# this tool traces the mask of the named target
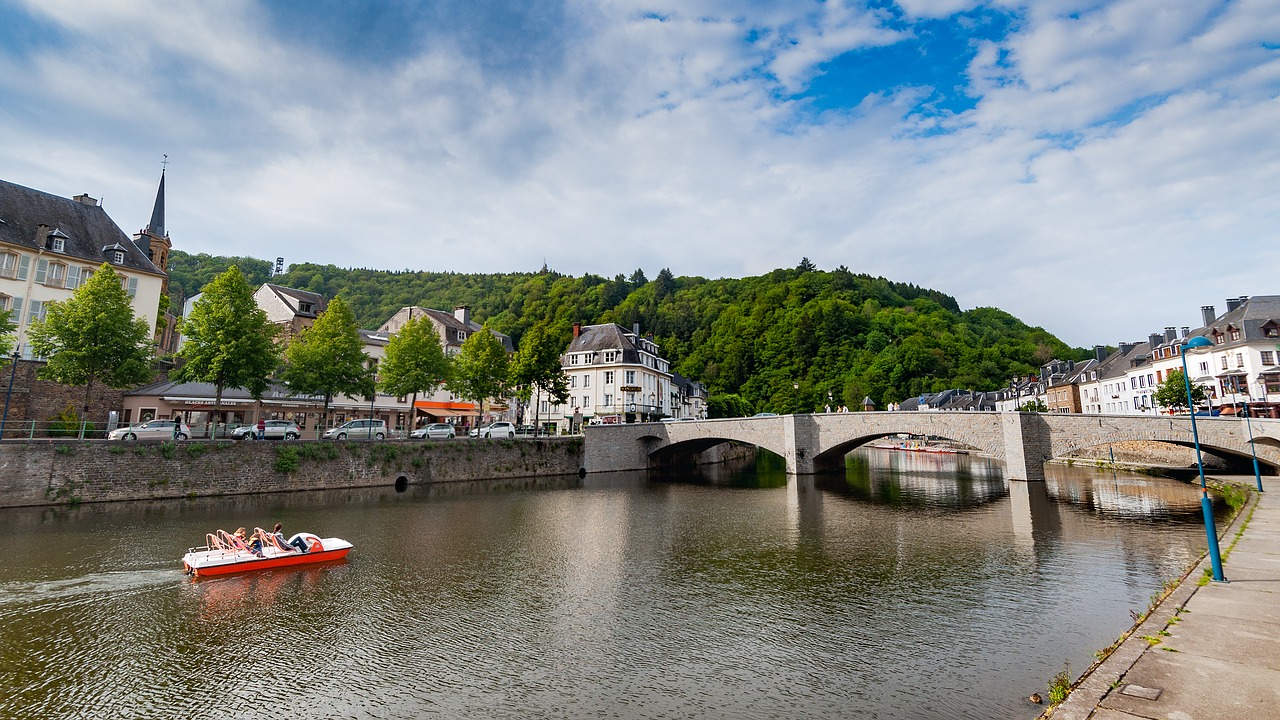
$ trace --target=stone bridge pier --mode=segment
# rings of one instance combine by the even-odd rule
[[[587,426],[583,469],[589,472],[645,469],[658,466],[696,462],[697,454],[729,441],[761,447],[784,458],[789,474],[806,475],[843,469],[845,455],[854,448],[880,438],[903,434],[936,436],[963,443],[1004,462],[1009,480],[1043,481],[1043,463],[1084,448],[1124,441],[1151,439],[1191,447],[1192,437],[1189,417],[1045,414],[1012,412],[863,412],[831,414],[807,414],[683,422]],[[1242,419],[1198,418],[1201,447],[1208,452],[1241,458],[1250,458],[1249,429]],[[1280,420],[1253,420],[1252,430],[1258,458],[1271,474],[1280,466]]]

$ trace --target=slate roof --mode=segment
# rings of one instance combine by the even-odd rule
[[[214,398],[216,393],[216,384],[201,382],[188,382],[182,383],[169,380],[162,380],[125,392],[124,396],[161,396],[195,398]],[[293,395],[288,386],[282,383],[270,382],[261,399],[285,399],[312,400],[319,396]],[[224,387],[222,394],[223,400],[245,400],[252,399],[251,393],[243,388]]]
[[[614,323],[583,326],[578,337],[574,338],[566,350],[565,354],[597,352],[608,350],[621,351],[621,362],[625,364],[641,364],[640,352],[634,341],[634,335],[622,327]]]
[[[446,328],[470,334],[484,329],[482,325],[473,321],[464,323],[451,313],[439,310],[417,306],[411,306],[415,316],[427,316]],[[497,338],[508,352],[514,352],[514,341],[507,335],[491,329],[488,331]],[[446,337],[450,338],[449,345],[457,345],[452,340],[454,335],[446,332]]]
[[[264,284],[275,294],[294,312],[295,316],[314,319],[327,308],[327,300],[321,295],[313,292],[290,288],[269,283]],[[311,303],[312,310],[308,312],[302,312],[299,304],[304,302]]]
[[[36,243],[38,224],[49,225],[50,232],[59,231],[64,238],[64,253],[47,252],[46,257],[62,256],[96,265],[108,262],[104,248],[117,247],[125,252],[124,262],[114,266],[126,270],[139,271],[156,275],[164,275],[106,213],[101,206],[87,204],[0,180],[0,242],[21,247],[34,252],[39,249]]]

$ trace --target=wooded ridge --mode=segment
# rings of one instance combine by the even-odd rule
[[[953,388],[992,390],[1005,386],[1012,376],[1034,373],[1050,358],[1084,360],[1090,352],[1071,348],[1043,328],[1031,327],[996,307],[961,310],[955,299],[938,291],[853,272],[842,266],[830,272],[816,269],[806,258],[795,268],[779,269],[758,277],[715,279],[676,277],[665,268],[650,282],[641,270],[609,279],[593,274],[571,277],[546,269],[529,273],[468,273],[378,270],[300,263],[273,278],[270,262],[251,258],[193,255],[174,250],[168,263],[174,308],[232,263],[237,265],[254,287],[268,281],[330,297],[343,296],[363,328],[374,329],[403,306],[415,305],[446,310],[469,304],[473,317],[518,342],[535,325],[569,338],[571,324],[617,323],[629,329],[635,322],[654,337],[676,372],[706,384],[718,403],[741,404],[740,411],[813,411],[827,404],[857,407],[867,395],[880,406],[924,393]]]

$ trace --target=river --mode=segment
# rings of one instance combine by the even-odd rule
[[[1005,483],[1000,464],[978,457],[862,450],[850,456],[845,476],[788,479],[776,463],[649,476],[634,473],[380,489],[0,510],[0,718],[415,718],[419,717],[1032,718],[1040,709],[1025,702],[1068,662],[1074,677],[1130,623],[1165,579],[1179,576],[1205,546],[1196,489],[1178,481],[1051,466],[1046,484]],[[356,550],[341,564],[194,581],[179,571],[181,554],[215,527],[269,526],[280,520],[290,532],[307,530],[351,540]]]

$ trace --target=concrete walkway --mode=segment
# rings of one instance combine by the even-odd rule
[[[1229,527],[1219,529],[1224,553],[1245,521],[1249,521],[1243,535],[1223,564],[1227,583],[1197,584],[1209,562],[1206,557],[1156,611],[1050,715],[1053,720],[1113,720],[1158,719],[1181,720],[1280,719],[1280,479],[1263,477],[1263,484],[1269,491],[1255,496],[1255,504],[1246,507]],[[1255,478],[1218,478],[1252,486]],[[1160,640],[1151,646],[1144,636]]]

